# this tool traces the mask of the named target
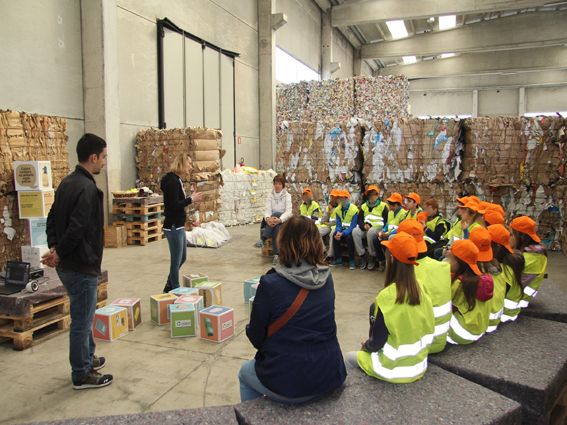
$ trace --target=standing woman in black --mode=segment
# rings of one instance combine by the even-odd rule
[[[164,231],[168,241],[171,258],[169,275],[164,289],[164,293],[179,287],[179,270],[186,260],[186,251],[187,243],[185,230],[186,214],[186,206],[192,204],[199,204],[202,200],[203,194],[199,192],[195,193],[192,197],[186,197],[185,190],[183,184],[183,178],[188,176],[192,170],[191,159],[185,154],[180,154],[175,157],[171,166],[170,172],[165,175],[162,180],[160,185],[164,198],[164,213],[165,217],[164,226]]]

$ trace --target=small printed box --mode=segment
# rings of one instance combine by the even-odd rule
[[[54,190],[42,190],[38,191],[22,191],[18,192],[19,219],[30,218],[46,218],[54,201]]]
[[[14,174],[15,190],[20,191],[41,190],[52,189],[52,180],[51,161],[14,161]]]
[[[250,293],[250,289],[252,285],[259,284],[260,280],[260,277],[256,277],[249,279],[244,282],[244,299],[247,304],[249,300],[252,295]]]
[[[258,284],[252,285],[250,288],[250,297],[252,298],[256,296],[257,290],[259,286],[259,282]]]
[[[141,300],[138,298],[119,298],[110,304],[112,305],[118,306],[126,308],[128,316],[128,328],[131,332],[133,330],[141,324]]]
[[[175,295],[167,293],[167,294],[154,295],[150,297],[150,306],[151,320],[155,323],[159,325],[165,325],[170,323],[170,318],[168,306],[174,303],[177,298]]]
[[[22,246],[21,248],[22,262],[30,263],[30,267],[33,269],[45,267],[41,262],[40,263],[42,255],[49,251],[47,244],[43,246]]]
[[[183,275],[183,286],[185,287],[194,288],[197,284],[208,281],[208,277],[202,273],[199,273],[195,274]]]
[[[205,308],[209,307],[213,305],[222,305],[222,282],[207,282],[196,284],[195,288],[199,289],[199,295],[203,296],[204,304]]]
[[[220,306],[212,306],[201,311],[199,317],[201,339],[203,339],[219,343],[233,336],[234,336],[234,310],[231,308]]]
[[[195,295],[190,295],[182,296],[175,300],[174,304],[188,304],[193,305],[197,314],[196,319],[198,323],[198,315],[200,311],[204,308],[204,304],[203,297],[197,294]]]
[[[46,218],[41,219],[31,219],[27,220],[28,233],[30,236],[30,245],[35,247],[38,246],[43,246],[48,244],[46,232]]]
[[[199,295],[199,293],[198,289],[194,288],[186,287],[179,287],[169,291],[169,293],[177,296],[190,295]]]
[[[107,306],[96,310],[93,325],[93,337],[97,339],[109,341],[111,342],[128,334],[128,319],[127,310],[124,308],[116,306]]]
[[[169,306],[171,321],[171,338],[188,337],[192,337],[196,336],[197,313],[194,306],[190,304],[173,304]]]
[[[250,322],[253,305],[253,301],[254,303],[255,296],[252,296],[249,300],[249,320]]]

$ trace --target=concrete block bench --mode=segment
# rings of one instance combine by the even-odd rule
[[[567,382],[567,324],[523,316],[523,312],[515,323],[501,324],[496,332],[486,335],[476,343],[466,346],[448,346],[445,351],[429,356],[429,363],[434,364],[522,404],[522,424],[542,424],[549,423],[549,416]]]
[[[567,323],[567,294],[556,284],[552,280],[544,279],[541,284],[537,296],[530,304],[528,308],[522,310],[522,315],[527,316],[555,321]]]
[[[226,424],[229,425],[238,424],[233,406],[220,406],[185,410],[178,410],[125,415],[105,416],[99,417],[71,419],[58,421],[34,422],[27,425],[101,425],[123,425],[127,424],[136,425],[146,425],[150,424],[169,425],[203,424],[220,425]]]
[[[521,406],[515,402],[478,385],[431,365],[424,377],[415,383],[407,384],[392,384],[369,377],[359,369],[350,371],[345,384],[342,388],[327,396],[301,405],[285,405],[274,402],[265,397],[236,405],[235,407],[239,423],[248,425],[265,424],[355,424],[370,423],[405,424],[411,423],[428,424],[448,423],[489,424],[518,424],[521,420]]]

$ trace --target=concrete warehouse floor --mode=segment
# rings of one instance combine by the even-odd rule
[[[137,297],[142,299],[142,324],[127,336],[112,343],[98,341],[97,354],[107,358],[107,365],[102,372],[114,374],[114,384],[104,389],[80,391],[72,390],[68,357],[68,333],[63,334],[23,352],[13,351],[10,342],[0,345],[0,420],[2,424],[166,410],[232,404],[239,402],[238,370],[244,361],[252,358],[255,352],[245,335],[245,327],[248,322],[248,306],[243,299],[243,281],[262,274],[271,268],[271,259],[260,257],[260,251],[251,247],[258,239],[259,225],[229,228],[230,235],[242,237],[219,249],[188,249],[188,261],[182,268],[182,274],[201,272],[223,283],[224,305],[235,308],[236,336],[220,345],[197,338],[171,339],[169,326],[158,327],[149,320],[149,297],[162,291],[169,268],[169,254],[166,240],[146,247],[130,246],[118,249],[106,249],[103,267],[109,270],[109,303],[119,297]],[[383,273],[363,270],[350,271],[344,267],[332,271],[335,283],[338,335],[343,353],[358,349],[368,333],[368,307],[383,286]],[[555,280],[567,293],[567,261],[561,252],[550,253],[548,270],[549,278]]]

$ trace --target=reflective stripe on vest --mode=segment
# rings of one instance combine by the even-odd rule
[[[382,350],[384,355],[393,361],[395,361],[401,358],[411,356],[415,356],[425,348],[432,344],[434,336],[434,334],[428,334],[423,337],[418,341],[412,344],[401,345],[396,349],[386,342]]]
[[[386,203],[380,202],[371,209],[366,201],[360,208],[364,216],[364,222],[371,225],[373,227],[384,227],[385,223],[382,215],[384,211],[384,208],[386,208]]]
[[[390,225],[388,222],[388,231],[392,231],[397,230],[398,226],[396,225]]]
[[[392,369],[385,368],[381,363],[379,358],[378,353],[374,352],[371,356],[374,370],[376,374],[384,378],[389,380],[398,379],[407,379],[414,378],[424,373],[427,369],[427,357],[421,362],[415,365],[411,366],[399,366]]]
[[[437,318],[442,317],[450,313],[452,308],[452,301],[449,301],[449,302],[443,305],[437,307],[433,307],[434,317]]]
[[[518,315],[512,316],[506,315],[508,314],[503,314],[501,320],[502,322],[515,321],[517,319]]]
[[[529,302],[525,300],[521,300],[519,304],[519,307],[522,308],[527,308],[529,306]]]
[[[448,322],[435,326],[435,329],[434,336],[437,337],[444,334],[448,333],[450,328],[450,321],[446,321]]]
[[[437,242],[432,238],[426,235],[424,235],[423,238],[425,241],[433,244]]]
[[[335,213],[337,217],[341,219],[343,229],[346,228],[350,227],[352,219],[354,218],[354,215],[358,213],[358,209],[355,205],[351,203],[348,209],[343,215],[342,206],[340,205],[335,209]]]
[[[450,326],[457,335],[461,338],[468,341],[476,341],[480,339],[484,334],[476,335],[472,334],[461,325],[457,318],[453,315],[450,322]]]
[[[504,307],[509,310],[515,310],[519,308],[520,308],[520,302],[515,302],[506,298],[504,301]]]
[[[524,292],[527,296],[534,297],[538,294],[538,291],[534,289],[529,286],[527,286],[524,288]]]
[[[350,227],[351,223],[352,222],[345,223],[347,222],[343,222],[342,225],[343,229]]]
[[[489,326],[487,330],[488,333],[491,333],[497,330],[497,326],[495,325],[493,326]]]
[[[383,218],[378,216],[372,215],[366,215],[364,218],[364,222],[371,225],[372,226],[384,226],[384,222]]]
[[[308,208],[303,202],[300,206],[300,214],[304,216],[310,217],[314,215],[315,214],[313,214],[315,210],[319,210],[319,217],[321,213],[320,207],[318,203],[314,201],[313,200]]]
[[[503,314],[504,310],[504,308],[503,307],[500,311],[495,313],[491,313],[489,316],[489,320],[497,320],[501,318]]]

